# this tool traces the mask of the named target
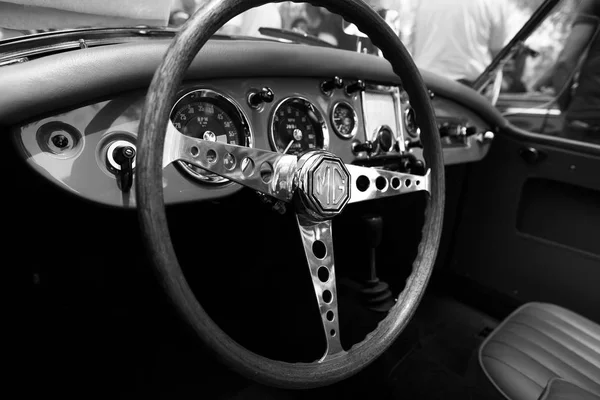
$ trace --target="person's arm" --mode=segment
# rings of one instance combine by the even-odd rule
[[[570,33],[561,52],[558,57],[553,69],[553,77],[552,81],[556,94],[563,89],[573,75],[583,52],[588,45],[599,25],[600,9],[600,3],[596,0],[583,0],[580,6],[577,17],[574,22]]]

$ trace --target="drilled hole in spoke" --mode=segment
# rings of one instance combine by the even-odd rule
[[[322,241],[318,240],[313,243],[312,249],[313,253],[317,258],[322,259],[326,257],[327,251],[325,244]]]
[[[193,157],[197,157],[199,153],[199,148],[195,146],[192,146],[190,150],[190,152]]]
[[[268,162],[263,162],[260,167],[260,174],[261,178],[264,183],[268,183],[271,181],[273,174],[273,169],[272,165]]]
[[[381,191],[383,191],[388,188],[387,187],[388,184],[387,179],[381,176],[376,178],[375,184],[378,190]]]
[[[328,268],[324,266],[320,266],[317,272],[318,277],[321,282],[325,283],[329,280],[330,274]]]
[[[406,179],[405,182],[405,186],[408,187],[406,188],[411,187],[412,183],[413,182],[409,179]]]
[[[243,175],[247,178],[251,176],[254,173],[255,165],[253,160],[247,157],[243,159],[241,164],[241,168]]]
[[[363,175],[362,175],[358,177],[356,183],[357,189],[362,192],[364,192],[368,189],[370,185],[370,181],[369,178]]]
[[[327,311],[326,315],[326,319],[330,322],[332,322],[333,321],[335,316],[333,311],[329,310],[330,311]]]
[[[211,149],[207,151],[206,157],[208,162],[211,163],[211,164],[216,162],[218,157],[217,158],[217,153],[212,149]]]
[[[236,160],[234,156],[230,153],[226,153],[223,160],[224,167],[228,170],[232,170],[235,168],[236,164]]]
[[[393,177],[391,181],[391,186],[393,189],[397,189],[400,188],[401,184],[401,180],[399,178],[395,177]]]
[[[329,303],[331,302],[333,297],[332,293],[329,290],[325,290],[322,295],[322,296],[324,302]]]
[[[335,337],[336,336],[336,332],[335,329],[331,329],[330,331],[330,335],[331,337]]]
[[[419,187],[421,183],[418,179],[416,182],[417,187],[418,185]]]

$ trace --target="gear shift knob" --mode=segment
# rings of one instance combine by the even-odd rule
[[[365,225],[366,231],[366,237],[370,247],[375,248],[379,246],[382,240],[383,222],[382,217],[378,215],[367,215],[363,217],[363,221]]]

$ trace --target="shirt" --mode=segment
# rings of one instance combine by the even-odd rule
[[[485,69],[490,63],[494,54],[502,49],[509,40],[508,15],[508,0],[421,0],[415,10],[415,22],[413,30],[413,57],[418,67],[455,80],[461,79],[470,81],[474,81]]]

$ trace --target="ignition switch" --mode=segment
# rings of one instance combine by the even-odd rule
[[[133,173],[135,166],[136,147],[128,141],[120,140],[110,145],[107,151],[107,157],[109,169],[113,171],[117,177],[119,188],[124,192],[129,192],[133,183]]]
[[[133,161],[135,157],[136,152],[134,148],[130,146],[124,146],[116,149],[113,154],[113,157],[118,164],[121,168],[117,175],[119,179],[120,187],[123,192],[128,192],[132,186],[133,180]]]

